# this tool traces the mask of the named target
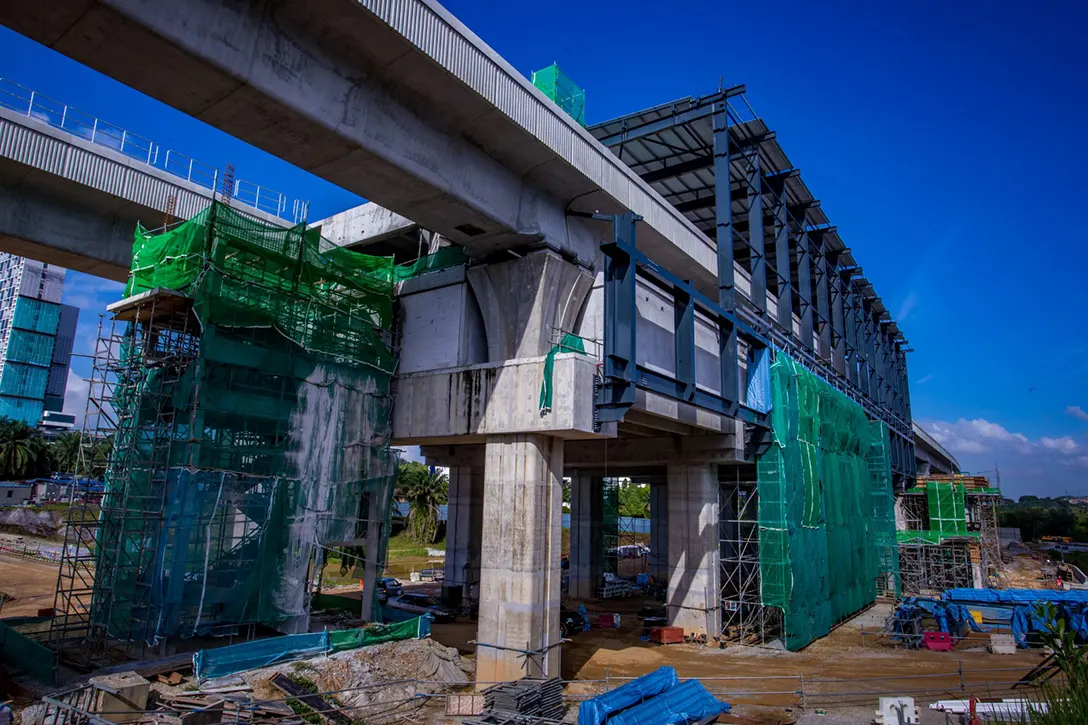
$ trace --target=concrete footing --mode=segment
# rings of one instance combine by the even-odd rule
[[[718,482],[716,464],[675,464],[667,467],[669,580],[667,598],[668,624],[685,628],[686,632],[713,636],[720,633],[719,585],[720,579]]]
[[[475,676],[479,685],[529,676],[559,676],[561,637],[559,619],[562,495],[563,441],[543,434],[489,436],[485,445],[481,588]]]

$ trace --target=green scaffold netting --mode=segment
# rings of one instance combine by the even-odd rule
[[[773,444],[757,460],[761,596],[763,605],[780,608],[784,614],[785,642],[788,649],[797,650],[830,631],[831,626],[875,600],[878,589],[886,590],[898,576],[891,476],[886,426],[878,421],[870,422],[861,407],[779,350],[771,367]]]
[[[420,273],[464,262],[460,248],[450,248],[401,268],[391,260],[341,249],[303,225],[286,229],[261,222],[217,202],[188,221],[162,234],[137,228],[122,331],[114,337],[120,359],[112,402],[117,422],[95,547],[97,563],[91,625],[109,636],[134,641],[229,631],[241,624],[258,622],[290,632],[306,625],[311,583],[332,553],[345,570],[376,575],[385,559],[396,459],[390,452],[391,418],[390,379],[398,363],[389,345],[395,284]]]

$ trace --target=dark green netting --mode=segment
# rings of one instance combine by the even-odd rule
[[[771,370],[772,423],[773,445],[756,460],[759,501],[761,603],[783,610],[786,648],[796,650],[828,632],[832,625],[875,600],[878,582],[886,581],[895,562],[884,549],[892,543],[887,526],[893,521],[890,473],[886,450],[874,452],[874,436],[886,436],[886,429],[873,427],[860,406],[784,354],[777,351]],[[874,480],[874,471],[888,470],[879,481]]]
[[[115,345],[119,359],[112,403],[118,422],[95,547],[97,573],[91,623],[112,637],[153,642],[163,637],[221,631],[242,623],[259,622],[290,631],[307,617],[311,583],[330,555],[376,576],[384,562],[397,461],[388,444],[391,430],[390,380],[397,361],[390,348],[394,286],[414,275],[465,262],[459,248],[398,268],[391,259],[343,250],[302,225],[287,229],[265,224],[217,203],[164,234],[137,229],[125,309],[134,317]]]
[[[586,126],[585,113],[585,92],[560,70],[557,64],[553,64],[539,71],[533,71],[531,79],[532,83],[569,115],[582,125]]]

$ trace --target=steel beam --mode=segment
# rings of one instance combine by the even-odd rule
[[[624,128],[617,132],[599,139],[600,143],[607,147],[615,146],[658,133],[664,130],[712,116],[718,103],[725,104],[727,98],[744,94],[745,86],[737,86],[702,98],[697,100],[695,106],[674,114],[643,124],[633,127],[626,127],[627,120],[623,121]]]

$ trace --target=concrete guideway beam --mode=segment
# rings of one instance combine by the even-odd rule
[[[45,9],[28,2],[5,3],[0,22],[167,104],[480,252],[543,242],[592,264],[597,244],[586,223],[565,218],[566,200],[527,180],[466,139],[463,129],[441,111],[462,101],[468,89],[362,4],[323,0],[283,0],[224,3],[214,0],[189,0],[183,3],[149,3],[138,0],[66,0]],[[475,94],[474,112],[503,115]]]
[[[513,680],[526,676],[549,677],[559,676],[561,631],[559,613],[561,577],[560,568],[561,547],[563,440],[535,434],[531,435],[498,435],[489,437],[485,447],[482,547],[481,590],[476,661],[476,682],[485,683]]]
[[[174,216],[187,219],[206,207],[212,200],[212,191],[130,157],[6,108],[0,108],[0,248],[7,252],[118,281],[126,281],[131,263],[133,234],[137,221],[149,228],[161,226],[169,197],[174,196]],[[265,222],[288,226],[289,222],[254,209],[241,210]]]
[[[720,575],[718,483],[717,466],[712,464],[670,464],[667,469],[669,582],[666,601],[668,624],[684,628],[686,633],[714,635],[720,634]]]

